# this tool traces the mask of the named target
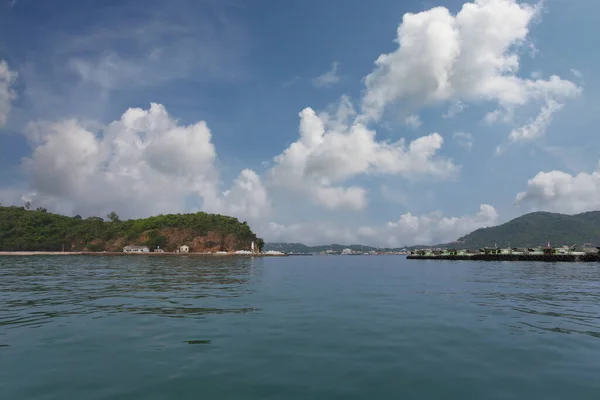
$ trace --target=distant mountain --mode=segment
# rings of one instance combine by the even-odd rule
[[[537,212],[526,214],[500,225],[476,230],[460,238],[455,242],[430,246],[419,245],[407,247],[411,249],[429,247],[462,248],[474,249],[496,245],[500,247],[523,247],[546,246],[548,241],[555,246],[591,243],[595,246],[600,244],[600,210],[573,215],[544,212]],[[345,248],[365,252],[379,249],[372,246],[353,245],[346,246],[337,244],[316,246],[309,246],[299,243],[265,243],[264,250],[276,250],[286,252],[312,253],[324,251],[330,249],[339,252]],[[387,251],[397,251],[402,249],[388,249],[378,248]]]
[[[460,238],[456,242],[444,245],[445,247],[464,248],[475,248],[498,245],[500,247],[510,247],[546,246],[548,241],[554,246],[590,243],[596,245],[600,244],[600,210],[573,215],[544,212],[537,212],[526,214],[501,225],[476,230]]]
[[[313,246],[309,246],[299,243],[266,243],[263,248],[265,251],[272,250],[280,251],[288,253],[318,253],[322,251],[332,250],[339,253],[344,249],[348,248],[354,251],[361,252],[367,252],[375,250],[384,251],[398,251],[402,249],[377,248],[372,246],[356,245],[346,245],[336,244]]]

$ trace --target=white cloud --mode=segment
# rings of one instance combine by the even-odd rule
[[[472,149],[474,139],[472,134],[467,132],[454,132],[453,137],[458,144],[462,147],[469,151]]]
[[[510,123],[513,119],[514,115],[514,110],[509,108],[510,109],[499,109],[501,108],[488,112],[484,117],[484,122],[491,125],[498,121],[506,123]]]
[[[405,120],[406,125],[407,125],[412,128],[415,129],[419,128],[422,124],[422,122],[418,114],[410,114]]]
[[[566,213],[577,213],[596,210],[600,210],[600,163],[596,170],[590,174],[582,172],[574,175],[561,171],[555,170],[547,172],[540,172],[527,182],[527,191],[518,193],[516,197],[516,203],[519,205],[530,205],[532,209]]]
[[[15,72],[10,70],[8,63],[5,61],[0,59],[0,127],[4,126],[6,123],[12,107],[12,103],[16,98],[16,92],[11,88],[19,75]]]
[[[105,121],[106,116],[125,109],[114,109],[126,98],[135,103],[149,101],[149,88],[155,97],[160,92],[159,101],[169,102],[169,97],[175,96],[178,106],[191,108],[198,102],[177,91],[165,90],[169,82],[179,85],[188,83],[201,85],[209,81],[237,81],[246,77],[248,71],[246,62],[251,40],[244,23],[238,20],[232,2],[200,1],[183,1],[174,6],[169,1],[154,1],[151,6],[137,8],[135,17],[130,16],[131,6],[126,2],[118,2],[97,12],[88,6],[80,11],[85,24],[45,24],[36,30],[35,40],[29,44],[27,60],[19,64],[19,72],[24,83],[23,89],[27,110],[18,114],[22,119],[26,115],[33,120],[44,119],[53,120],[67,116],[95,119]]]
[[[562,109],[564,105],[550,99],[542,108],[537,117],[532,121],[512,131],[509,136],[510,142],[529,141],[539,138],[544,135],[547,127],[551,123],[553,114]]]
[[[374,227],[364,226],[353,229],[347,228],[339,228],[325,222],[311,222],[292,224],[287,226],[275,223],[269,223],[257,227],[257,232],[269,242],[299,242],[311,245],[335,243],[345,244],[362,243],[385,247],[398,247],[406,245],[426,244],[438,244],[450,242],[476,229],[497,224],[498,214],[492,205],[482,204],[477,214],[458,217],[444,217],[442,213],[438,211],[420,216],[415,216],[409,213],[403,214],[397,221],[389,222],[383,226]]]
[[[547,80],[539,79],[534,80],[521,78],[516,75],[519,68],[519,51],[525,45],[530,23],[538,13],[539,7],[511,0],[476,0],[471,3],[465,3],[457,14],[453,15],[444,7],[437,7],[416,14],[406,13],[397,31],[398,49],[388,54],[381,54],[375,63],[377,67],[365,79],[366,89],[362,105],[363,113],[369,118],[379,120],[387,106],[396,103],[413,108],[450,101],[479,102],[486,101],[495,102],[509,117],[515,108],[531,101],[557,100],[577,96],[582,90],[573,83],[554,75]],[[488,122],[497,119],[501,110],[487,115]]]
[[[205,211],[237,216],[256,221],[269,215],[270,206],[270,202],[267,191],[258,175],[253,171],[249,169],[244,169],[233,183],[232,187],[223,193],[221,197],[212,198],[204,207]]]
[[[331,209],[343,208],[354,209],[363,209],[366,205],[366,192],[363,188],[355,186],[345,187],[340,185],[346,181],[361,174],[395,174],[411,178],[426,175],[442,178],[450,178],[456,175],[459,169],[451,160],[437,156],[438,150],[442,147],[443,139],[439,134],[435,133],[415,139],[408,146],[403,139],[393,143],[375,141],[375,131],[369,129],[357,119],[350,121],[355,114],[347,98],[343,98],[335,116],[325,113],[318,115],[312,108],[305,108],[300,114],[300,138],[274,159],[275,165],[270,171],[271,182],[275,185],[306,194],[315,202]]]
[[[339,82],[340,78],[337,74],[339,66],[339,62],[333,62],[330,70],[323,74],[313,79],[313,84],[317,87],[326,87],[330,86]]]
[[[533,79],[539,79],[543,77],[543,73],[541,71],[537,70],[536,71],[532,71],[530,75]]]
[[[256,217],[265,210],[268,200],[260,180],[253,171],[244,170],[228,192],[219,193],[218,174],[214,166],[216,152],[211,140],[211,132],[204,121],[183,127],[170,117],[162,105],[153,103],[148,110],[130,108],[119,119],[96,131],[75,120],[31,123],[26,131],[26,135],[33,149],[32,155],[22,162],[34,195],[34,204],[65,213],[91,214],[102,215],[114,210],[126,217],[185,211],[189,197],[203,200],[202,208],[215,212],[226,211],[236,217]]]
[[[573,68],[571,68],[570,71],[574,76],[578,78],[582,78],[583,76],[582,72],[580,70]]]
[[[449,109],[444,115],[443,113],[443,118],[451,118],[461,113],[464,109],[468,107],[469,106],[459,100],[455,102],[454,102]]]
[[[76,73],[82,82],[110,90],[150,85],[192,76],[194,80],[211,79],[235,79],[243,73],[244,58],[247,53],[249,35],[243,24],[236,20],[233,13],[227,13],[227,18],[213,18],[214,13],[224,13],[231,5],[220,2],[184,2],[174,7],[168,2],[156,2],[153,6],[138,10],[138,18],[127,18],[127,4],[120,4],[103,11],[101,19],[92,21],[80,30],[50,32],[47,37],[53,52],[49,57],[58,65],[65,63],[65,67]]]
[[[388,232],[390,243],[404,244],[408,241],[411,244],[438,244],[455,240],[464,235],[480,228],[491,226],[496,224],[498,215],[494,207],[487,204],[482,204],[477,214],[458,217],[444,217],[440,211],[433,212],[422,216],[414,216],[410,213],[403,214],[397,222],[388,222]]]

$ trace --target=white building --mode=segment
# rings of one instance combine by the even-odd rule
[[[129,252],[137,253],[141,253],[150,252],[149,248],[146,246],[126,246],[123,248],[123,252],[126,252],[131,253]]]
[[[185,245],[181,245],[183,246],[180,246],[179,251],[181,253],[189,253],[190,249],[189,246]]]

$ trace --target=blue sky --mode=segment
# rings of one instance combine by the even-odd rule
[[[66,1],[0,0],[0,129],[0,199],[3,204],[31,204],[67,214],[102,215],[113,210],[125,217],[202,210],[233,215],[247,221],[265,239],[311,243],[352,242],[381,245],[398,245],[452,240],[479,227],[497,224],[534,209],[571,213],[600,209],[599,145],[594,134],[600,118],[600,83],[594,73],[599,61],[596,44],[600,5],[590,0],[547,0],[541,3],[510,0],[445,1],[263,1],[253,7],[242,1]]]

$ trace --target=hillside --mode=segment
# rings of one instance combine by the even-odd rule
[[[477,248],[496,244],[500,247],[511,247],[545,246],[549,240],[552,246],[557,246],[590,243],[595,245],[600,244],[600,210],[573,215],[569,215],[545,212],[535,212],[521,216],[501,225],[476,230],[458,239],[456,243],[442,245],[446,247]]]
[[[167,251],[172,251],[182,244],[189,245],[192,252],[248,250],[253,240],[261,247],[264,242],[255,235],[247,224],[231,217],[206,213],[161,215],[143,219],[120,221],[115,213],[109,214],[110,222],[96,216],[83,219],[79,216],[71,217],[49,213],[45,209],[27,210],[22,207],[0,207],[0,251],[61,251],[63,247],[67,251],[121,251],[125,245],[146,245],[152,249],[159,246]]]

